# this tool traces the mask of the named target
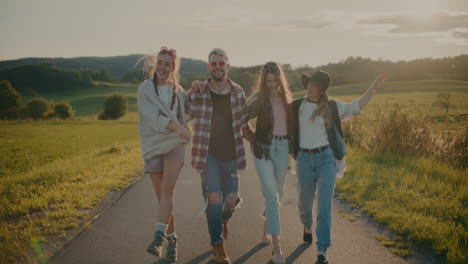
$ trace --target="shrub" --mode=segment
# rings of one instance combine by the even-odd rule
[[[125,115],[127,110],[127,106],[128,104],[127,99],[125,96],[116,94],[106,98],[103,104],[103,112],[100,113],[98,118],[101,120],[106,120],[110,119],[114,120],[119,118]]]
[[[46,117],[50,109],[50,106],[49,101],[43,98],[34,98],[26,104],[25,111],[26,116],[30,117],[34,119],[37,119]]]
[[[21,96],[12,86],[9,81],[3,79],[0,83],[0,119],[15,119],[19,117],[21,112],[21,108],[22,100]]]
[[[68,102],[62,102],[60,103],[56,103],[54,107],[54,112],[56,116],[62,119],[66,119],[72,117],[73,115],[73,110],[71,106]]]

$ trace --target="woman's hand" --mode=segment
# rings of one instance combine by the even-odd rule
[[[193,82],[192,80],[191,89],[192,89],[196,91],[201,93],[202,92],[203,92],[205,88],[205,84],[202,82],[198,80],[194,80]]]
[[[176,132],[179,136],[180,137],[185,140],[190,141],[191,135],[191,133],[189,129],[184,126],[180,125],[177,126]]]
[[[170,121],[167,127],[168,129],[177,133],[179,137],[188,141],[189,141],[191,137],[191,133],[189,129],[184,126],[177,124],[172,121]]]
[[[375,81],[380,83],[380,84],[386,81],[390,76],[388,73],[381,73],[379,74],[378,74],[375,80]]]
[[[361,110],[364,109],[364,108],[370,100],[373,95],[377,90],[390,76],[388,73],[381,73],[379,74],[378,74],[375,80],[371,85],[360,99],[359,102],[360,108]]]

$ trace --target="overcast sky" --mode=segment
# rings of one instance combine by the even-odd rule
[[[106,56],[155,53],[162,46],[174,47],[180,56],[205,60],[211,48],[220,47],[228,51],[232,65],[240,66],[259,65],[271,60],[296,66],[306,64],[313,66],[339,61],[350,56],[370,57],[374,59],[405,60],[417,58],[455,56],[463,53],[468,54],[468,0],[329,0],[325,1],[303,0],[193,0],[185,1],[169,0],[163,1],[151,0],[0,0],[0,31],[1,35],[0,60],[15,59],[25,57],[57,57]]]

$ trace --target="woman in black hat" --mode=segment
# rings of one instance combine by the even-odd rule
[[[293,112],[297,126],[295,130],[295,141],[293,153],[297,161],[298,191],[299,197],[298,201],[301,222],[304,226],[303,240],[307,243],[312,243],[312,209],[316,190],[318,191],[317,214],[317,226],[316,231],[318,255],[316,263],[322,264],[327,263],[326,254],[327,249],[331,244],[331,210],[337,170],[337,164],[343,164],[346,151],[341,131],[341,120],[359,115],[379,86],[388,78],[388,74],[379,74],[376,79],[361,98],[354,100],[351,104],[329,99],[326,92],[331,82],[331,78],[329,74],[321,70],[310,76],[302,74],[302,83],[307,92],[307,97],[295,100],[293,104]]]

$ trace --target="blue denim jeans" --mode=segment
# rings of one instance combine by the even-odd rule
[[[239,203],[238,192],[239,181],[238,179],[235,160],[224,162],[218,160],[211,155],[208,154],[204,169],[201,175],[202,177],[202,193],[207,203],[206,212],[209,234],[210,232],[211,245],[219,243],[223,241],[222,235],[223,221],[228,220],[231,215],[233,210],[225,206],[224,201],[228,199],[233,201]],[[221,202],[217,203],[209,202],[208,198],[211,193],[217,193],[221,194]]]
[[[306,228],[311,228],[313,220],[313,205],[316,189],[318,190],[317,215],[317,224],[316,231],[318,252],[326,252],[327,248],[331,245],[332,212],[332,206],[333,196],[336,178],[336,162],[331,149],[329,148],[324,151],[319,153],[311,153],[299,152],[297,158],[298,191],[299,195],[298,204],[299,202],[299,212],[301,221]]]
[[[263,214],[266,218],[266,227],[267,233],[274,235],[280,235],[280,224],[279,205],[283,196],[283,190],[285,179],[287,174],[289,159],[289,155],[288,140],[286,139],[281,140],[273,139],[270,148],[270,160],[255,158],[255,165],[265,201],[265,208]]]

